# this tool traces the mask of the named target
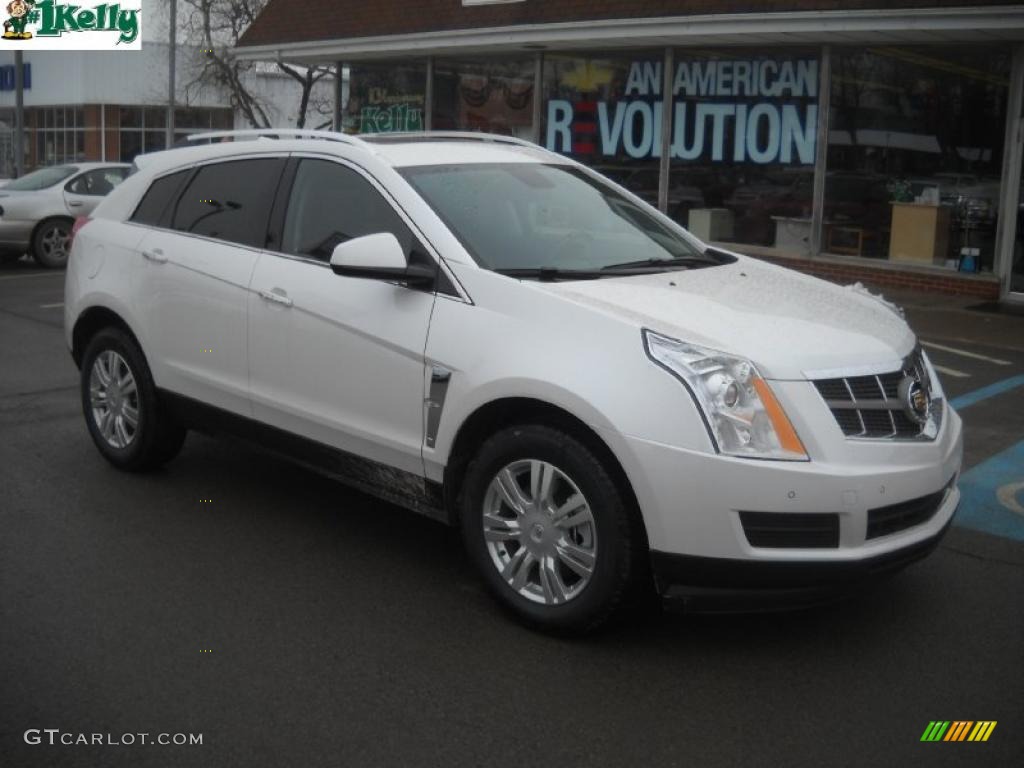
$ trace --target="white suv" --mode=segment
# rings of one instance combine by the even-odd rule
[[[643,201],[578,163],[519,140],[484,135],[428,134],[355,137],[327,133],[278,131],[275,136],[182,148],[152,155],[77,228],[66,277],[66,336],[80,374],[87,426],[100,452],[117,467],[140,471],[166,462],[180,450],[187,428],[237,433],[384,498],[462,528],[469,553],[497,598],[534,625],[560,629],[591,629],[617,611],[633,586],[654,584],[663,595],[734,603],[815,600],[926,555],[944,535],[958,502],[962,423],[946,401],[934,371],[897,309],[867,294],[706,246]]]

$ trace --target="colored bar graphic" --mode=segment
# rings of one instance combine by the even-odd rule
[[[961,741],[968,731],[969,727],[973,724],[971,721],[954,721],[952,726],[945,738],[944,741]]]
[[[996,726],[997,721],[929,721],[919,741],[924,742],[935,742],[939,741],[956,742],[970,741],[975,742],[987,741]]]
[[[949,721],[930,721],[922,736],[920,741],[939,741],[945,733],[950,724]]]

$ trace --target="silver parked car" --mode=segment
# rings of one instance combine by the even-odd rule
[[[106,194],[127,177],[131,165],[119,163],[94,163],[69,164],[43,168],[12,181],[0,188],[0,260],[16,259],[29,251],[43,267],[60,268],[66,264],[71,233],[75,218],[88,215]]]

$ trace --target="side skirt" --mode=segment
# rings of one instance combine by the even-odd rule
[[[449,525],[453,524],[453,519],[445,507],[441,485],[414,474],[385,465],[294,434],[249,418],[232,413],[166,390],[160,389],[159,396],[171,413],[191,429],[210,435],[227,434],[269,451],[288,461],[321,473],[363,492]]]

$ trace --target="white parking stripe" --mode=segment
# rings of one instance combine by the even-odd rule
[[[20,274],[0,275],[0,281],[2,281],[47,276],[62,277],[63,279],[63,273],[55,271],[49,272],[40,272]]]
[[[949,376],[956,378],[966,378],[970,377],[970,374],[957,370],[933,364],[935,370]]]
[[[44,304],[38,305],[41,307],[39,308],[48,309],[62,307],[64,306],[64,302],[58,302],[56,303]]]
[[[1011,365],[1013,362],[995,358],[989,357],[972,352],[931,342],[921,341],[922,345],[932,348],[969,358],[976,359],[992,363],[998,365]]]

